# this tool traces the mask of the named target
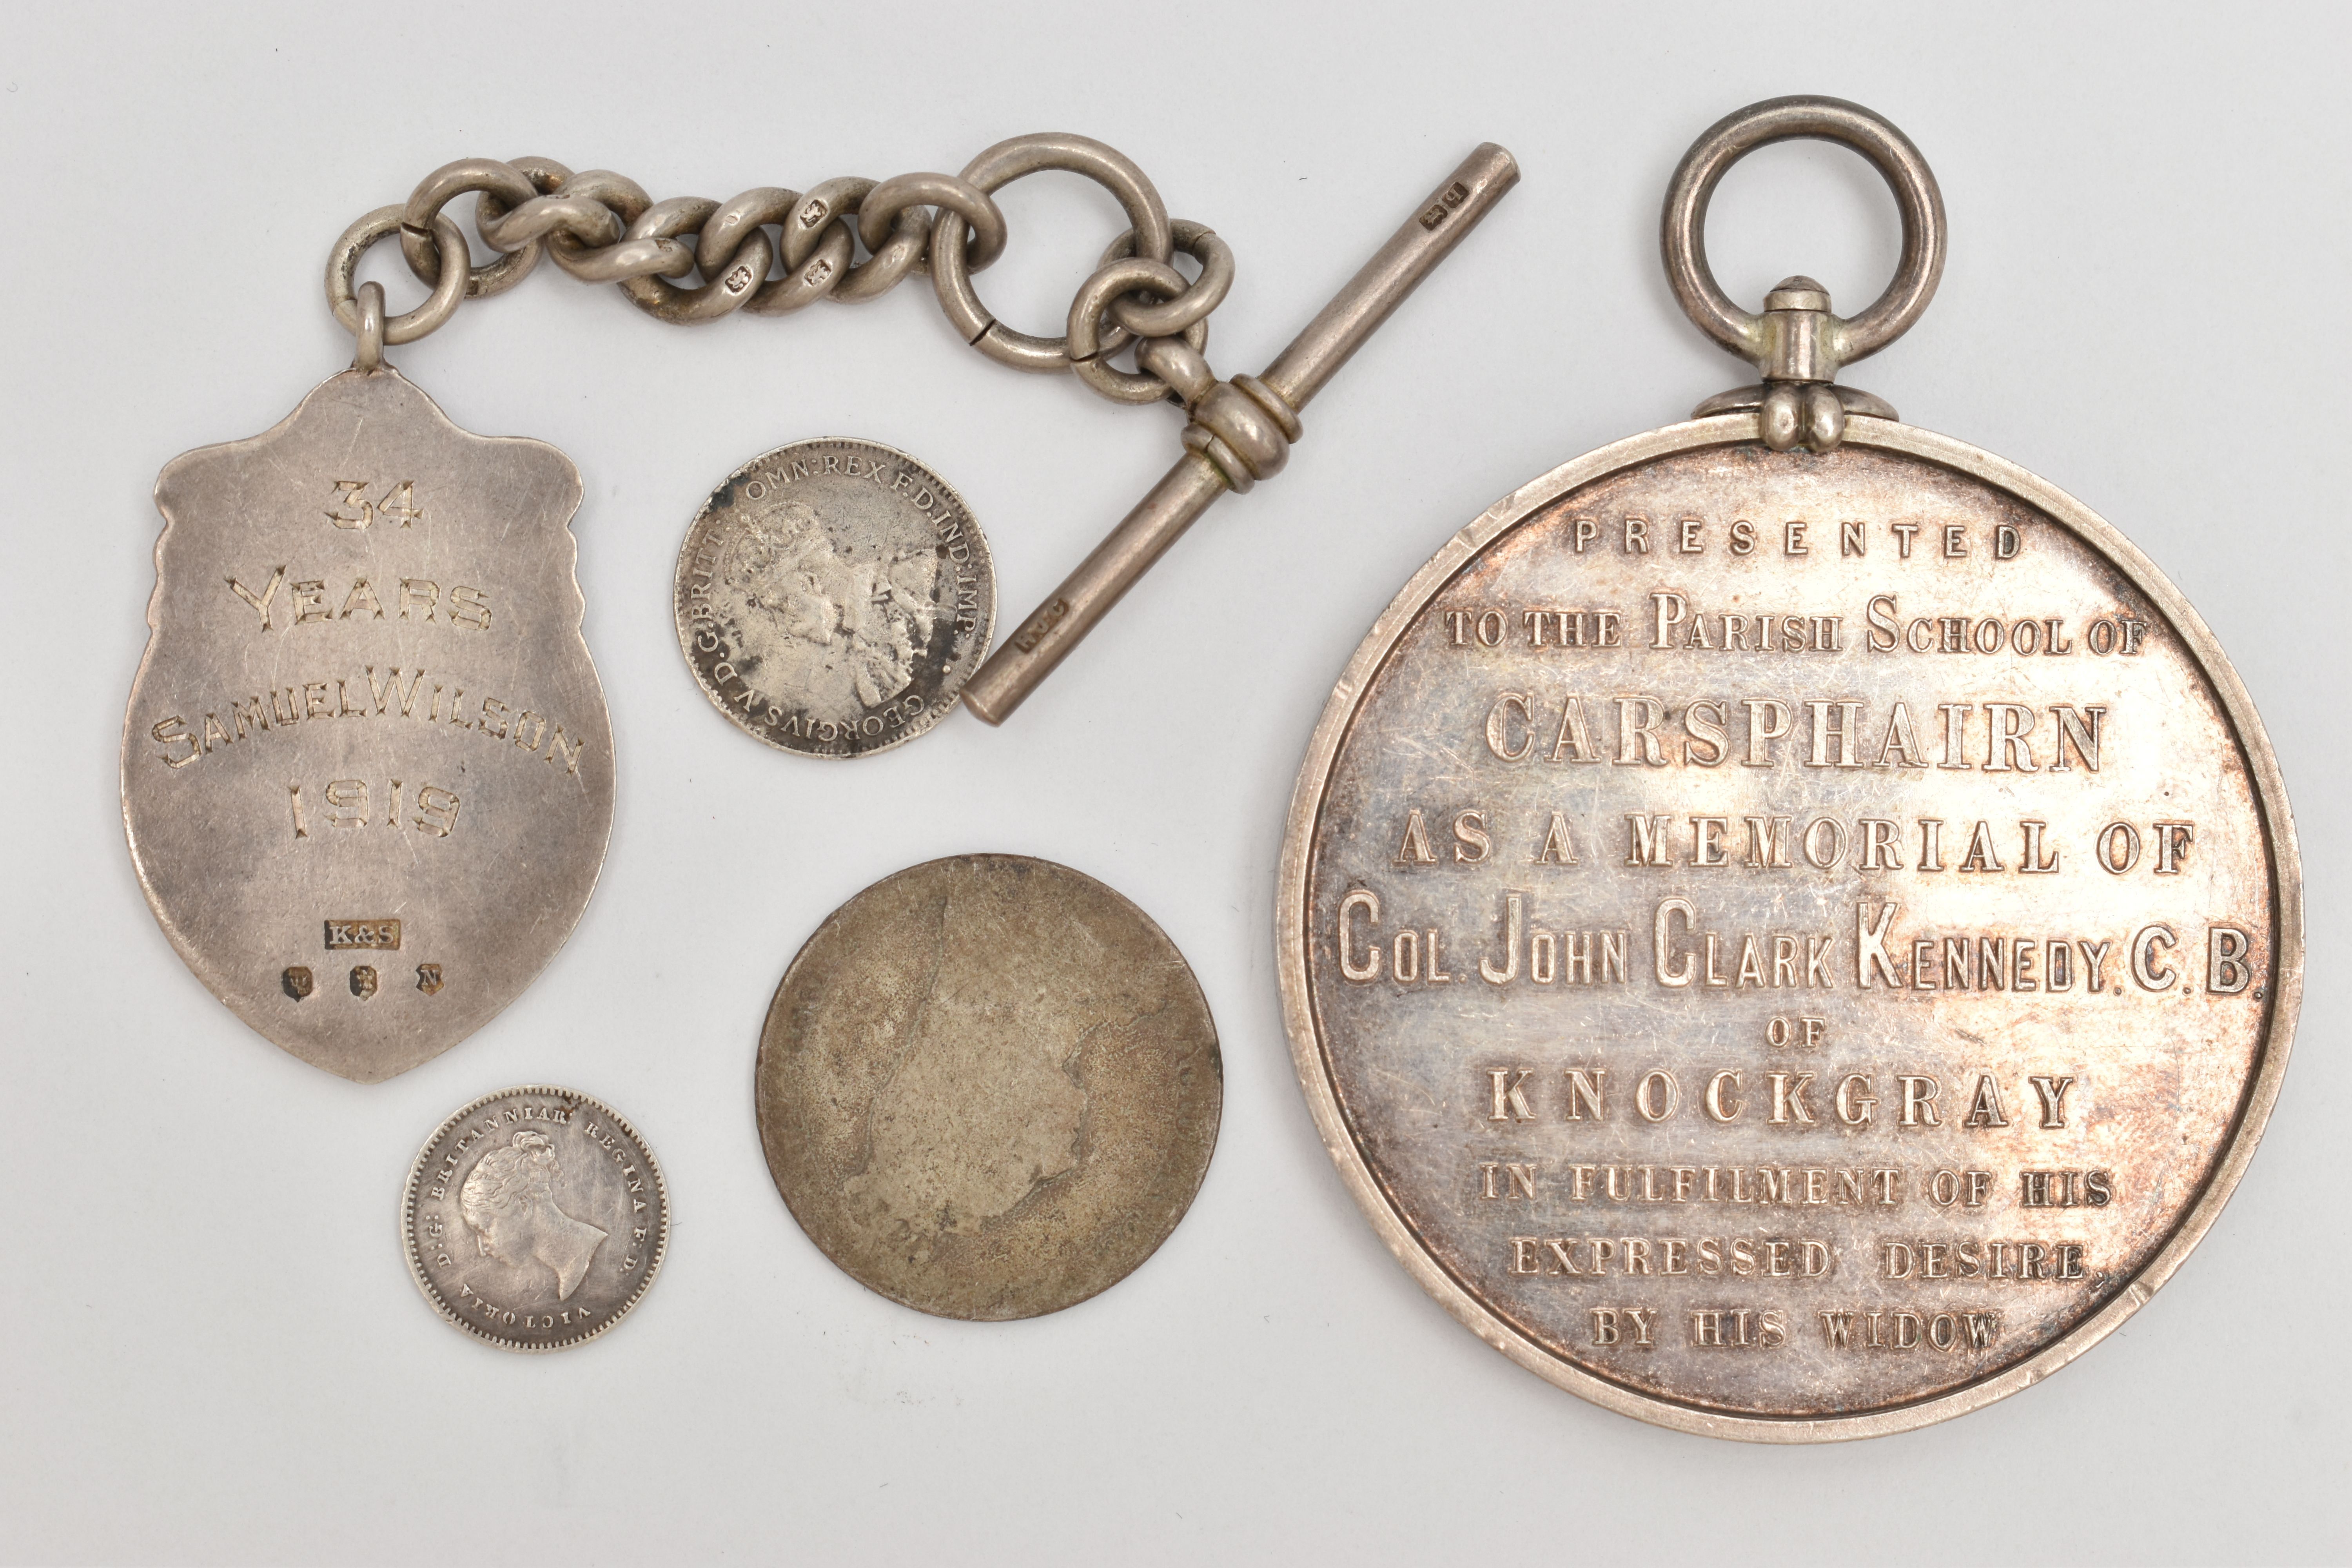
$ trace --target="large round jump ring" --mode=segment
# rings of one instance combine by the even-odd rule
[[[437,282],[446,249],[427,233],[447,202],[467,192],[479,192],[508,208],[531,199],[540,193],[527,174],[506,163],[487,159],[464,159],[444,165],[417,184],[404,209],[403,253],[413,274],[428,286]],[[486,298],[510,289],[535,268],[541,258],[544,245],[534,239],[483,266],[467,268],[467,295],[470,298]],[[471,261],[467,248],[454,252],[462,264]]]
[[[1075,173],[1097,181],[1121,203],[1136,233],[1135,253],[1150,261],[1167,263],[1172,251],[1172,236],[1165,207],[1150,182],[1134,163],[1103,143],[1076,135],[1050,133],[1014,138],[985,150],[962,171],[962,179],[990,194],[1016,179],[1045,169]],[[993,360],[1020,370],[1048,373],[1069,370],[1072,364],[1066,336],[1037,337],[1005,327],[981,302],[971,282],[963,223],[950,222],[934,229],[929,257],[935,290],[944,313],[969,342]]]
[[[1937,183],[1917,148],[1890,121],[1857,104],[1832,98],[1801,96],[1766,100],[1735,111],[1707,130],[1686,153],[1670,182],[1662,220],[1661,240],[1666,274],[1678,301],[1695,323],[1726,350],[1760,362],[1766,352],[1763,318],[1735,306],[1717,283],[1706,260],[1703,233],[1708,204],[1717,184],[1736,161],[1761,146],[1793,139],[1820,139],[1843,144],[1868,159],[1889,184],[1900,210],[1904,244],[1895,275],[1877,300],[1859,315],[1832,322],[1833,363],[1845,364],[1874,353],[1915,323],[1936,291],[1945,258],[1947,223]]]
[[[362,320],[353,280],[361,256],[375,242],[402,229],[404,207],[396,205],[379,208],[353,223],[339,238],[330,254],[325,279],[329,300],[339,322],[356,335],[361,331]],[[429,299],[415,310],[384,322],[382,341],[397,346],[420,339],[448,321],[465,296],[469,270],[464,266],[443,267]],[[434,235],[444,257],[464,258],[467,253],[463,234],[446,215],[436,214],[433,220]]]

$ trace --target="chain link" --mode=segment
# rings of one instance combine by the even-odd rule
[[[1074,372],[1097,393],[1123,404],[1173,400],[1190,408],[1213,381],[1204,359],[1208,316],[1229,292],[1234,270],[1232,250],[1206,226],[1171,218],[1148,177],[1117,151],[1085,137],[1051,133],[1013,138],[981,153],[960,175],[915,172],[883,181],[831,178],[804,192],[758,186],[722,203],[693,196],[654,200],[636,182],[610,170],[574,171],[546,158],[457,160],[425,176],[403,205],[377,209],[345,230],[329,260],[327,289],[338,320],[360,338],[363,369],[380,363],[381,344],[414,342],[445,323],[465,300],[488,298],[518,285],[547,256],[576,279],[616,284],[637,307],[665,321],[693,324],[736,313],[786,314],[824,299],[852,304],[881,297],[911,273],[929,275],[944,314],[966,342],[997,362],[1035,373]],[[992,192],[1044,169],[1077,173],[1100,184],[1120,202],[1132,226],[1109,245],[1074,300],[1062,337],[1038,338],[1003,325],[980,300],[970,279],[1004,253],[1009,229]],[[385,319],[377,286],[353,289],[361,253],[394,232],[409,270],[433,292],[416,310]],[[468,193],[477,196],[475,229],[496,259],[473,266],[463,232],[442,209]],[[1192,256],[1202,269],[1189,280],[1170,263],[1178,250]],[[1133,346],[1138,370],[1119,370],[1109,358]]]

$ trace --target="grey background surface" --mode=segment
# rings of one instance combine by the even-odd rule
[[[2290,1561],[2351,1554],[2343,1104],[2347,1101],[2343,669],[2347,210],[2340,16],[2329,7],[1275,7],[164,6],[7,7],[0,21],[0,154],[16,218],[0,258],[0,563],[6,894],[0,911],[0,1555],[13,1561],[1274,1560]],[[1394,589],[1452,531],[1518,482],[1746,378],[1674,310],[1654,256],[1663,182],[1693,136],[1732,107],[1792,90],[1859,99],[1905,127],[1942,179],[1953,243],[1940,297],[1909,338],[1851,374],[1907,416],[2033,468],[2121,525],[2203,612],[2263,710],[2302,823],[2313,962],[2295,1058],[2263,1153],[2198,1255],[2120,1334],[2044,1385],[1950,1425],[1859,1446],[1773,1451],[1668,1434],[1590,1407],[1507,1364],[1426,1300],[1358,1217],[1316,1139],[1293,1078],[1271,971],[1271,890],[1287,794],[1328,683]],[[913,747],[845,766],[775,756],[717,721],[677,657],[667,602],[678,537],[709,483],[780,441],[857,433],[910,450],[958,485],[991,535],[1007,617],[1025,613],[1170,461],[1179,421],[999,368],[958,345],[919,280],[874,305],[676,330],[551,268],[393,358],[465,427],[553,441],[582,468],[581,577],[620,750],[619,816],[603,883],[569,947],[507,1016],[428,1067],[368,1089],[308,1068],[245,1029],[183,969],[142,904],[120,832],[115,756],[152,579],[152,476],[181,449],[262,431],[351,354],[320,299],[319,269],[341,226],[454,156],[539,154],[629,172],[658,195],[955,167],[1000,137],[1074,129],[1116,144],[1240,258],[1211,346],[1221,370],[1258,369],[1472,143],[1509,145],[1527,180],[1315,405],[1288,472],[1219,507],[1004,731],[957,716]],[[871,1296],[816,1254],[769,1185],[750,1108],[753,1047],[772,984],[823,914],[888,870],[971,848],[1044,854],[1112,883],[1155,916],[1192,960],[1220,1020],[1229,1084],[1222,1146],[1192,1216],[1133,1279],[1076,1310],[1020,1325],[939,1322]],[[504,1356],[439,1322],[408,1281],[394,1233],[405,1164],[443,1115],[493,1088],[572,1083],[629,1115],[666,1163],[677,1224],[664,1276],[629,1322],[556,1358]],[[1735,298],[1803,269],[1852,310],[1891,271],[1897,227],[1875,175],[1851,155],[1798,145],[1749,159],[1717,201],[1713,255]],[[1096,190],[1055,175],[1009,191],[1012,253],[980,286],[1006,320],[1047,331],[1118,219]]]

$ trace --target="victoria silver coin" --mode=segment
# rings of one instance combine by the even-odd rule
[[[604,1332],[633,1308],[650,1286],[665,1255],[670,1220],[666,1187],[653,1152],[627,1122],[603,1102],[565,1089],[527,1085],[483,1097],[453,1114],[423,1146],[408,1175],[402,1208],[402,1241],[416,1284],[441,1316],[478,1338],[505,1349],[537,1352],[569,1348]]]
[[[352,1079],[375,1082],[415,1067],[465,1038],[516,998],[573,930],[598,878],[614,809],[612,736],[603,693],[584,641],[571,520],[583,494],[577,469],[549,444],[466,433],[391,367],[336,374],[266,435],[185,453],[163,470],[154,493],[163,517],[147,647],[130,697],[121,755],[123,816],[133,861],[153,913],[190,969],[242,1019],[289,1053]]]
[[[987,653],[994,611],[994,573],[985,539],[961,498],[944,480],[903,453],[870,441],[828,437],[779,447],[742,466],[712,491],[688,531],[678,560],[674,603],[680,646],[698,684],[715,706],[745,731],[778,749],[815,756],[857,757],[889,749],[926,731],[951,710],[962,687]]]
[[[776,993],[762,1036],[755,1077],[759,1124],[772,1177],[798,1222],[831,1259],[864,1285],[903,1304],[942,1316],[989,1321],[1034,1317],[1080,1302],[1124,1279],[1163,1243],[1192,1203],[1211,1161],[1222,1108],[1222,1061],[1208,1004],[1181,954],[1149,916],[1105,884],[1054,862],[1012,855],[966,855],[918,865],[874,884],[830,916],[796,955]]]
[[[1858,1437],[1925,1426],[2032,1385],[2124,1322],[2182,1264],[2243,1173],[2280,1087],[2301,987],[2301,879],[2277,763],[2244,688],[2189,603],[2119,531],[2048,482],[1829,380],[1916,318],[1942,264],[1942,211],[1924,162],[1891,124],[1835,100],[1781,100],[1726,119],[1686,158],[1665,214],[1669,271],[1693,316],[1764,366],[1765,384],[1564,465],[1504,498],[1451,539],[1382,614],[1348,667],[1312,739],[1290,812],[1277,905],[1280,982],[1297,1071],[1328,1148],[1365,1214],[1413,1277],[1465,1324],[1522,1365],[1601,1405],[1685,1431],[1780,1443]],[[1783,282],[1758,318],[1724,300],[1697,246],[1708,193],[1741,153],[1789,136],[1829,137],[1863,150],[1895,186],[1905,210],[1904,267],[1878,306],[1845,321],[1809,279]]]

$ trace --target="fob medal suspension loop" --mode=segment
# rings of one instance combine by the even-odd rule
[[[1832,99],[1780,99],[1727,117],[1701,137],[1683,158],[1670,183],[1660,229],[1665,270],[1678,303],[1702,331],[1726,351],[1754,363],[1765,378],[1759,386],[1722,394],[1699,405],[1695,417],[1757,409],[1764,445],[1777,452],[1801,446],[1825,452],[1841,442],[1848,412],[1894,420],[1895,410],[1873,395],[1833,384],[1841,369],[1885,347],[1916,322],[1936,292],[1945,260],[1945,217],[1939,188],[1923,158],[1901,131],[1866,110]],[[1703,231],[1716,186],[1736,161],[1762,146],[1794,139],[1832,139],[1860,152],[1885,177],[1898,204],[1903,239],[1896,273],[1873,305],[1849,321],[1832,314],[1828,291],[1809,277],[1790,276],[1767,295],[1762,315],[1741,310],[1719,289],[1706,260]]]

